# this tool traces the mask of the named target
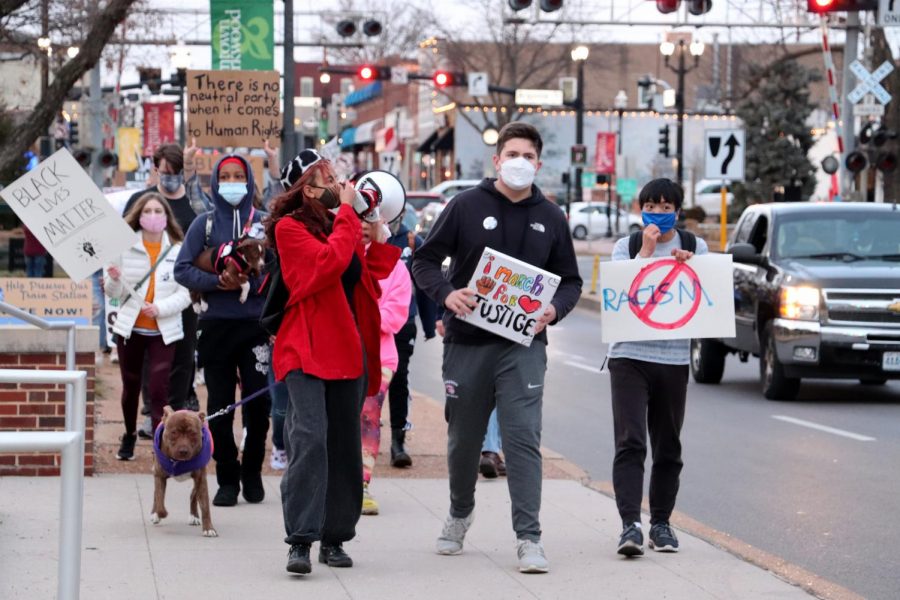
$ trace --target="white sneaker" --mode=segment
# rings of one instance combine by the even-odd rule
[[[436,543],[436,550],[438,554],[447,555],[455,555],[462,552],[463,542],[468,529],[474,521],[474,511],[464,518],[456,518],[451,515],[447,517],[446,521],[441,534]]]
[[[119,361],[119,359],[117,349],[118,348],[114,347],[111,350],[109,357],[111,363],[116,365]]]
[[[286,469],[287,465],[287,455],[285,450],[280,450],[274,447],[271,454],[270,463],[271,469],[278,470],[282,470]]]
[[[541,542],[524,539],[519,539],[517,542],[518,570],[523,573],[545,573],[549,571],[549,564],[545,556],[544,550]]]

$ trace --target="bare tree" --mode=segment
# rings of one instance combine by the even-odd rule
[[[77,56],[65,63],[57,73],[42,102],[17,125],[12,135],[0,142],[0,171],[7,169],[17,160],[50,125],[61,110],[67,94],[73,86],[99,59],[104,48],[118,26],[126,17],[135,0],[109,0],[103,7],[99,9],[87,23],[87,33]]]

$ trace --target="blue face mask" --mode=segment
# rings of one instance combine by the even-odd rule
[[[642,212],[642,218],[645,226],[652,224],[656,225],[659,229],[661,234],[665,234],[674,228],[676,223],[676,213],[656,213]]]
[[[227,182],[225,183],[219,183],[218,192],[231,206],[237,206],[248,193],[248,184],[239,182]]]

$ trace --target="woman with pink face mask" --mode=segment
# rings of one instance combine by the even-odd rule
[[[124,217],[127,224],[140,234],[135,244],[123,253],[117,263],[109,265],[104,271],[104,289],[107,296],[118,301],[118,313],[112,328],[116,336],[123,387],[121,400],[125,430],[117,456],[118,460],[133,460],[136,437],[136,425],[145,354],[148,360],[147,374],[150,394],[152,427],[156,430],[168,397],[168,385],[176,344],[183,336],[181,313],[190,303],[189,291],[174,280],[174,265],[184,236],[167,201],[157,193],[147,193],[137,201]]]

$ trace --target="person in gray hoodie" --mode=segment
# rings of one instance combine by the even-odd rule
[[[240,303],[240,285],[248,280],[245,275],[213,274],[194,266],[195,258],[207,248],[217,248],[245,236],[264,238],[264,230],[260,221],[265,214],[253,207],[254,179],[249,163],[240,155],[226,155],[217,164],[211,177],[212,210],[196,218],[190,226],[175,265],[175,280],[189,289],[203,293],[209,308],[199,318],[197,349],[199,366],[204,368],[208,394],[207,411],[210,415],[234,402],[236,386],[240,386],[241,397],[245,398],[266,387],[270,360],[268,336],[258,323],[265,297],[261,288],[264,281],[261,277],[250,277],[251,292],[245,303]],[[247,431],[243,455],[240,461],[232,429],[234,413],[228,413],[210,421],[210,430],[213,436],[218,490],[212,502],[219,507],[236,505],[240,491],[247,502],[256,503],[264,500],[261,472],[269,423],[270,400],[267,393],[241,406],[242,422]]]

